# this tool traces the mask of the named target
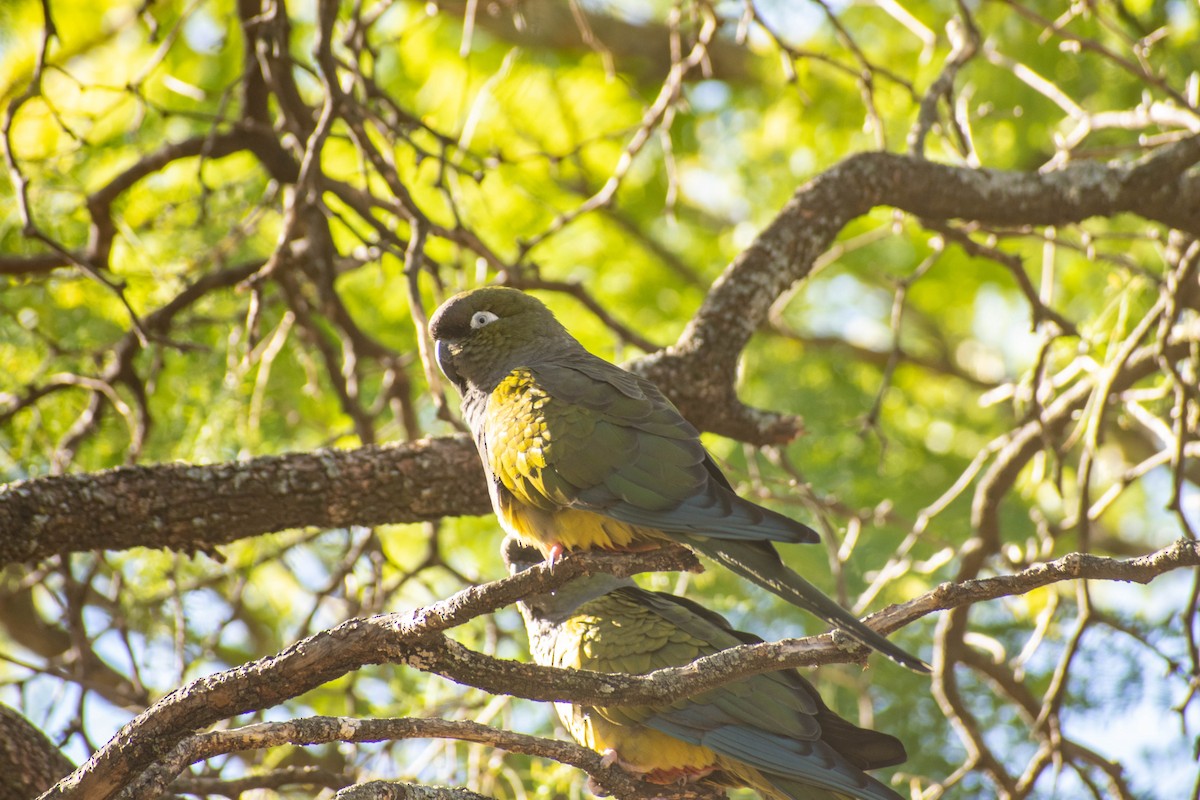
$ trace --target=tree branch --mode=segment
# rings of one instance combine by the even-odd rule
[[[619,60],[625,70],[636,69],[647,83],[662,82],[672,67],[669,28],[650,20],[626,21],[610,15],[592,13],[580,7],[577,17],[570,5],[556,0],[523,0],[518,13],[509,13],[501,6],[477,6],[464,0],[441,0],[438,5],[441,10],[460,16],[473,12],[472,24],[520,47],[546,49],[554,52],[573,51],[583,53],[595,51]],[[741,82],[752,80],[754,73],[745,48],[726,37],[715,38],[708,48],[709,69],[703,77],[726,81]]]
[[[1200,136],[1193,136],[1158,150],[1133,164],[1074,163],[1058,171],[1044,173],[975,169],[928,162],[918,157],[873,151],[851,156],[802,186],[776,217],[725,270],[675,344],[633,363],[631,368],[663,387],[671,387],[671,399],[696,427],[755,444],[786,443],[800,431],[799,422],[791,416],[748,408],[738,400],[734,383],[738,361],[752,335],[769,320],[770,307],[791,284],[807,275],[816,260],[849,222],[878,206],[889,206],[923,218],[938,220],[958,219],[999,225],[1064,225],[1097,216],[1131,213],[1200,236],[1200,175],[1189,171],[1200,159]]]
[[[335,794],[335,800],[493,800],[489,797],[460,787],[445,787],[397,781],[374,780],[348,787]]]
[[[338,742],[366,743],[421,738],[438,738],[481,743],[510,752],[547,758],[585,770],[606,794],[649,800],[662,794],[664,787],[645,784],[618,767],[604,765],[598,753],[575,744],[501,730],[474,722],[423,718],[360,719],[345,717],[313,717],[282,722],[261,723],[228,730],[208,732],[189,737],[180,742],[169,755],[146,772],[119,796],[128,799],[155,797],[170,789],[172,779],[192,763],[238,751],[259,750],[286,745],[302,746]],[[358,786],[376,785],[395,786],[392,782],[380,781]],[[347,792],[339,797],[353,796]]]
[[[848,660],[831,635],[742,646],[702,658],[687,666],[660,670],[644,676],[591,673],[501,660],[475,653],[443,636],[442,631],[531,594],[548,591],[581,574],[601,569],[618,575],[694,566],[695,562],[681,547],[635,554],[588,553],[570,555],[551,568],[545,563],[510,578],[468,589],[444,601],[409,613],[350,620],[299,642],[276,655],[193,681],[168,695],[128,724],[85,764],[41,797],[104,800],[120,791],[146,769],[169,754],[191,732],[242,713],[272,706],[370,663],[404,664],[492,692],[545,701],[562,701],[593,705],[663,704],[699,693],[745,676],[785,668]],[[1020,593],[1068,579],[1089,578],[1146,582],[1172,569],[1200,565],[1200,543],[1182,539],[1158,552],[1126,561],[1077,554],[1009,576],[942,586],[913,601],[869,616],[866,621],[882,633],[890,631],[935,611]]]
[[[490,508],[481,466],[470,439],[463,436],[421,440],[398,445],[370,446],[351,451],[327,450],[208,465],[163,464],[149,467],[124,467],[95,473],[37,478],[0,487],[0,563],[6,564],[95,549],[122,550],[137,546],[170,548],[185,551],[210,551],[218,545],[268,532],[308,526],[332,527],[425,521],[456,514],[485,514]]]
[[[45,734],[15,710],[0,703],[0,798],[7,800],[32,797],[52,787],[54,783],[72,771],[73,765]]]

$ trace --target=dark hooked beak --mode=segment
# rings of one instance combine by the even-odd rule
[[[545,559],[538,550],[523,543],[518,539],[512,536],[507,536],[502,543],[502,557],[511,574],[515,574],[538,564],[544,563]]]
[[[464,384],[455,367],[452,353],[451,353],[449,344],[443,340],[437,340],[435,346],[435,357],[438,363],[440,369],[447,379],[452,382],[461,393],[465,390]]]

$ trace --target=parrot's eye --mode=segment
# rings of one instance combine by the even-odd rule
[[[499,318],[495,313],[486,310],[475,312],[472,316],[469,323],[472,330],[477,330],[495,321]]]

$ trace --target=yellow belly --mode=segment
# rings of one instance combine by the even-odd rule
[[[599,753],[615,752],[623,769],[643,775],[650,782],[665,783],[693,780],[706,775],[717,767],[717,759],[713,751],[706,747],[691,744],[643,726],[617,725],[609,722],[595,713],[566,704],[557,704],[559,715],[573,737],[582,745]]]
[[[506,531],[547,554],[556,543],[565,550],[630,549],[663,541],[663,537],[650,530],[631,525],[591,512],[567,508],[547,510],[519,503],[511,498],[503,498],[499,518]]]

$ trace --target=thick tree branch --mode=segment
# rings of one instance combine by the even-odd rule
[[[40,478],[0,487],[0,563],[22,562],[64,553],[101,549],[121,550],[138,546],[207,551],[221,544],[267,532],[307,526],[334,527],[431,520],[452,514],[484,514],[490,509],[481,467],[473,446],[466,437],[449,437],[347,451],[329,450],[199,466],[174,464],[119,468],[98,473]]]
[[[674,388],[672,399],[697,427],[756,444],[785,443],[799,432],[798,421],[789,416],[747,408],[737,399],[734,381],[738,361],[751,336],[768,321],[770,307],[791,284],[805,276],[847,223],[878,206],[890,206],[919,217],[936,220],[956,219],[996,225],[1063,225],[1094,217],[1130,213],[1200,236],[1200,176],[1192,168],[1200,159],[1200,136],[1194,136],[1158,150],[1132,164],[1107,165],[1083,161],[1049,173],[973,169],[929,162],[917,157],[883,152],[860,153],[844,160],[800,188],[779,214],[717,279],[701,307],[674,345],[637,361],[630,367],[662,386]]]
[[[6,705],[0,704],[0,800],[23,800],[46,791],[75,767],[42,732],[20,714]]]

